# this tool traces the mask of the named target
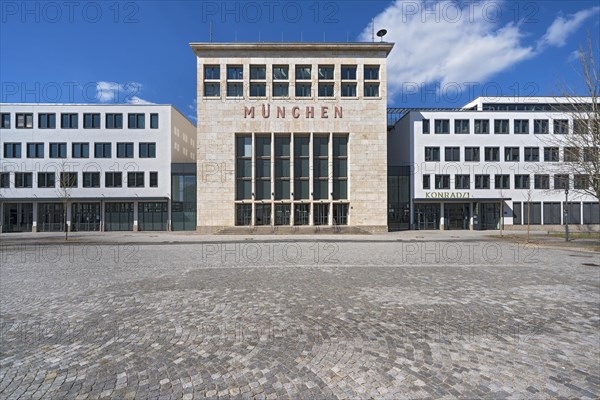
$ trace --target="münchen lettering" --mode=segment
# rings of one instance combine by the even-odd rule
[[[272,117],[278,119],[283,119],[290,118],[297,119],[301,118],[312,119],[316,118],[325,119],[331,118],[336,119],[343,119],[343,108],[340,106],[336,106],[332,107],[324,106],[317,107],[311,106],[302,107],[296,106],[289,108],[285,106],[272,106],[269,104],[264,104],[260,107],[250,106],[244,106],[244,118],[251,118],[249,119],[259,118],[268,119]]]

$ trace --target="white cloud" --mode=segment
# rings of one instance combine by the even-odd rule
[[[189,119],[196,124],[197,124],[197,99],[194,99],[192,103],[193,104],[189,104],[188,107],[190,113],[188,114],[187,115],[188,120]]]
[[[453,1],[444,1],[433,3],[428,1],[414,2],[405,2],[398,0],[375,18],[375,27],[385,28],[389,31],[385,39],[396,44],[388,59],[388,87],[390,98],[399,93],[405,84],[419,85],[439,83],[443,88],[446,84],[484,81],[495,74],[523,60],[533,56],[534,52],[533,47],[525,47],[519,44],[523,35],[514,23],[499,28],[482,10],[487,2],[482,2],[480,9],[456,9],[458,3]],[[371,27],[369,26],[360,35],[362,41],[371,41]],[[417,7],[416,11],[407,7],[407,3]],[[456,18],[458,11],[462,11],[461,18]]]
[[[538,46],[542,48],[548,45],[552,46],[561,47],[566,44],[566,39],[580,27],[585,20],[595,15],[597,16],[600,12],[600,8],[599,6],[579,11],[576,13],[566,17],[562,16],[557,17],[549,27],[544,35],[540,40]]]
[[[154,104],[137,96],[141,91],[143,87],[142,83],[135,82],[119,83],[115,82],[99,81],[96,85],[96,99],[102,103],[113,103],[120,104],[118,103],[137,104]]]
[[[599,7],[583,10],[566,18],[559,16],[551,25],[544,36],[530,45],[521,44],[526,34],[522,30],[527,24],[510,23],[499,26],[500,16],[491,11],[504,9],[503,2],[488,0],[476,3],[466,2],[461,9],[460,2],[446,0],[437,2],[429,0],[409,1],[397,0],[375,18],[376,29],[384,28],[388,30],[385,41],[397,43],[388,58],[388,95],[390,99],[402,92],[437,83],[442,89],[449,86],[465,88],[472,83],[487,82],[493,76],[539,54],[546,45],[561,46],[565,43],[566,37],[573,32],[588,18],[599,11]],[[370,23],[359,36],[360,41],[371,41],[372,30]]]
[[[132,97],[128,97],[126,101],[129,104],[138,104],[142,105],[147,104],[145,105],[152,104],[157,104],[141,98],[137,96],[130,96]]]

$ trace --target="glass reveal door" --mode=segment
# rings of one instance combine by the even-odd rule
[[[450,230],[469,230],[469,203],[451,204],[446,203],[444,206],[444,215],[445,229]]]

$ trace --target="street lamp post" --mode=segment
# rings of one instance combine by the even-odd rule
[[[569,229],[568,225],[569,223],[568,204],[568,194],[569,190],[567,189],[565,189],[565,208],[564,212],[565,216],[565,240],[568,241],[569,241]]]

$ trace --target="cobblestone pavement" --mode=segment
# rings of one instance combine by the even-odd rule
[[[483,240],[398,241],[392,234],[388,240],[373,241],[358,239],[329,241],[237,238],[222,244],[216,240],[185,244],[151,243],[126,244],[56,243],[0,246],[0,399],[66,398],[150,398],[154,399],[231,398],[549,398],[598,398],[600,394],[600,260],[598,253],[578,253],[570,250],[541,249]]]

